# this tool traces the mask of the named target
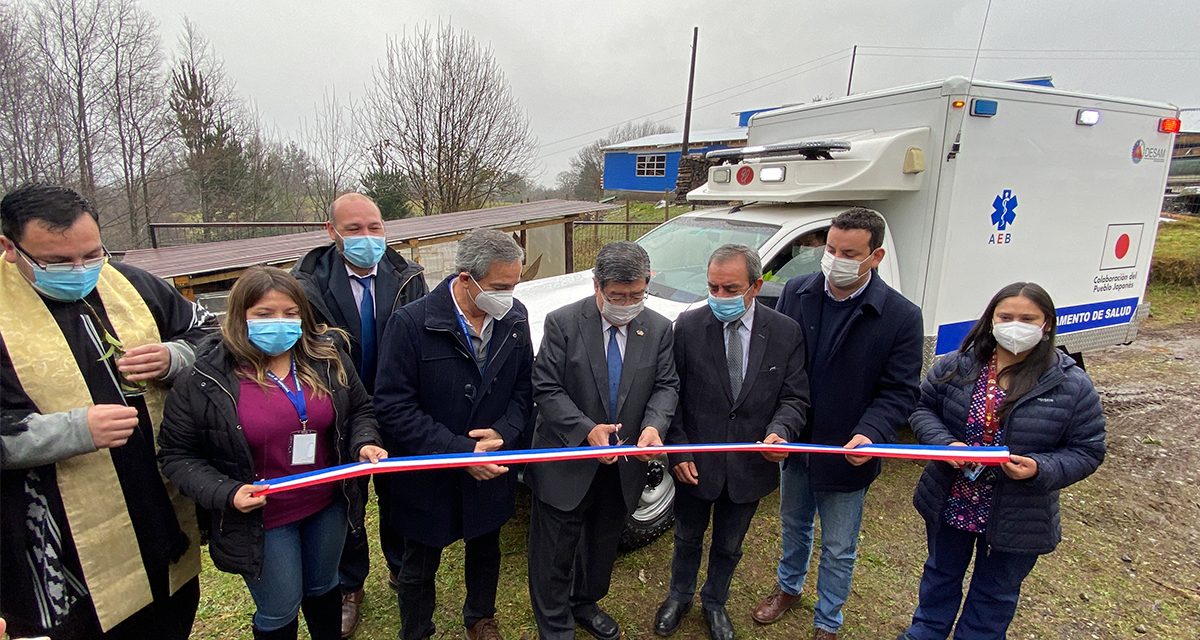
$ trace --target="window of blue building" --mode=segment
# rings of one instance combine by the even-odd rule
[[[661,177],[666,175],[666,154],[647,154],[645,155],[638,155],[636,159],[636,177]]]

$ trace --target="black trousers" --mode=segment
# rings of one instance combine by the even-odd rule
[[[103,633],[90,600],[78,604],[74,609],[79,615],[74,615],[62,626],[54,630],[47,630],[32,626],[22,625],[13,620],[8,627],[7,632],[11,637],[31,637],[47,635],[57,640],[91,639],[118,640],[141,640],[145,638],[153,638],[167,640],[187,640],[191,632],[199,602],[199,578],[195,578],[184,585],[174,595],[156,600],[117,625],[107,633]]]
[[[401,619],[401,640],[422,640],[433,636],[436,631],[433,620],[436,603],[436,574],[440,565],[443,548],[427,546],[407,538],[399,578],[398,600]],[[466,541],[464,571],[467,594],[462,611],[464,626],[471,627],[480,620],[494,617],[501,558],[500,547],[500,528],[493,532]]]
[[[705,534],[711,521],[712,535],[706,579],[701,592],[701,602],[707,609],[718,609],[726,604],[734,571],[742,556],[742,544],[758,506],[758,501],[742,504],[732,502],[725,490],[714,502],[693,497],[688,491],[681,490],[675,493],[674,510],[676,515],[670,598],[683,602],[690,602],[694,595],[702,555]]]
[[[529,543],[529,587],[531,600],[540,638],[550,640],[572,640],[575,636],[575,615],[586,615],[608,593],[612,571],[627,513],[622,493],[618,467],[614,465],[601,465],[586,496],[575,510],[561,511],[536,499],[533,503]]]
[[[348,531],[339,566],[339,576],[342,592],[349,593],[362,589],[369,571],[369,534],[363,522],[358,522],[355,529]],[[377,479],[374,484],[379,508],[379,541],[389,571],[398,575],[404,553],[404,538],[387,525],[391,511],[387,491],[387,483],[382,476],[373,476]],[[358,479],[360,491],[365,499],[368,495],[370,476],[364,476]]]

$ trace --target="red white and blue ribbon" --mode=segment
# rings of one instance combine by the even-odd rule
[[[986,465],[999,465],[1009,461],[1008,447],[966,447],[910,444],[866,445],[853,449],[847,449],[840,446],[793,443],[768,444],[758,443],[717,443],[706,444],[672,445],[644,448],[629,445],[598,447],[582,447],[433,455],[388,458],[377,463],[354,463],[272,479],[257,481],[254,485],[264,487],[254,495],[267,495],[371,474],[462,468],[486,464],[503,465],[555,462],[637,455],[720,453],[736,453],[833,454],[916,460],[963,461]]]

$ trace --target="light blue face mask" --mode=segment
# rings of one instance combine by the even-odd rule
[[[95,289],[107,257],[85,261],[83,265],[49,265],[49,268],[43,267],[28,258],[22,250],[21,255],[31,267],[34,275],[33,286],[42,294],[57,301],[69,302],[81,300]]]
[[[747,309],[744,298],[744,294],[733,297],[727,298],[716,297],[710,293],[708,299],[708,303],[715,317],[720,321],[724,323],[731,322],[741,317],[746,313]]]
[[[268,355],[275,356],[283,353],[292,348],[302,335],[302,325],[300,319],[273,318],[269,319],[247,319],[248,337],[251,343]]]
[[[386,238],[382,236],[365,235],[343,236],[339,233],[343,241],[343,247],[342,252],[345,258],[352,264],[360,268],[368,269],[378,264],[384,255],[387,247]]]

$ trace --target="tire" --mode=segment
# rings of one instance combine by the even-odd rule
[[[665,462],[657,460],[650,463],[647,474],[647,482],[634,513],[627,517],[625,527],[620,538],[619,548],[623,552],[631,551],[648,545],[670,529],[674,522],[673,504],[675,491],[673,479],[667,471]]]

